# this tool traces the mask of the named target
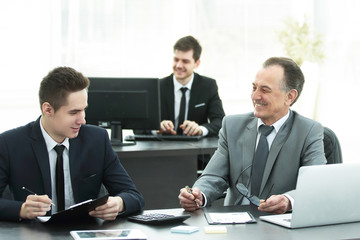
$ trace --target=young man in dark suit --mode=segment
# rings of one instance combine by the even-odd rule
[[[105,220],[113,220],[120,214],[125,215],[140,211],[144,204],[143,198],[136,188],[131,179],[121,164],[117,155],[113,150],[106,130],[101,128],[85,124],[85,110],[87,106],[87,89],[90,81],[80,73],[69,67],[58,67],[51,71],[41,82],[39,93],[40,105],[42,114],[37,120],[26,125],[0,134],[0,197],[8,184],[13,196],[12,200],[0,198],[0,220],[34,219],[38,216],[48,215],[67,208],[72,205],[90,199],[97,198],[102,184],[106,187],[110,196],[107,202],[89,213],[90,216],[101,218]],[[24,186],[37,194],[30,194],[22,189]],[[60,163],[59,156],[63,161],[63,165],[56,166]],[[63,174],[63,180],[55,179]],[[57,148],[61,148],[63,152],[58,153]],[[56,187],[59,182],[63,187]]]
[[[225,114],[223,109],[221,100],[218,94],[218,88],[215,80],[198,74],[193,72],[200,64],[201,47],[197,40],[191,36],[187,36],[180,39],[175,43],[174,48],[173,74],[165,78],[160,80],[161,94],[161,117],[160,132],[170,134],[183,134],[191,136],[197,135],[208,136],[217,136],[221,126],[221,121]],[[182,112],[181,101],[184,100],[183,114]],[[186,88],[183,99],[182,88]]]

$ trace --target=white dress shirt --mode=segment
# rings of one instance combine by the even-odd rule
[[[174,91],[174,98],[175,96],[174,103],[174,112],[175,116],[174,117],[175,120],[174,125],[176,131],[177,127],[178,129],[179,123],[180,106],[182,95],[181,88],[185,87],[189,89],[185,93],[186,100],[185,111],[185,118],[183,119],[187,120],[188,117],[189,103],[191,88],[194,78],[194,72],[189,82],[185,85],[183,85],[177,81],[175,75],[173,75]],[[205,136],[208,134],[208,129],[202,126],[199,127],[202,131],[202,135]],[[206,91],[206,89],[203,90]]]
[[[49,158],[50,169],[51,177],[52,201],[56,205],[52,207],[52,214],[57,213],[57,206],[56,181],[56,166],[57,154],[54,148],[58,143],[52,139],[48,133],[47,133],[42,125],[41,120],[40,121],[40,125],[43,137],[44,137],[48,152]],[[61,144],[65,146],[63,153],[64,174],[65,200],[65,209],[66,209],[75,204],[72,187],[70,175],[69,158],[69,140],[67,137]]]

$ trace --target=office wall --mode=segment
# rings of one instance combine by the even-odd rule
[[[360,70],[358,66],[360,34],[359,26],[360,20],[357,13],[360,3],[355,0],[334,1],[318,0],[276,0],[272,1],[260,0],[56,0],[13,0],[0,3],[0,27],[1,31],[0,50],[1,54],[0,63],[0,132],[27,123],[40,115],[40,109],[38,105],[37,92],[40,81],[53,67],[65,65],[71,66],[89,76],[135,76],[162,77],[171,73],[172,55],[172,46],[178,38],[190,34],[198,38],[203,47],[201,62],[198,72],[217,79],[226,114],[247,112],[252,110],[250,99],[251,83],[262,62],[268,57],[285,55],[283,47],[278,38],[278,32],[284,28],[284,21],[288,16],[301,22],[306,14],[313,31],[323,35],[326,60],[320,65],[306,63],[303,68],[306,78],[305,88],[299,101],[295,104],[294,109],[321,122],[336,131],[342,143],[345,161],[359,160],[354,151],[357,145],[355,138],[357,134],[345,118],[355,121],[357,116],[356,96],[360,83],[358,78]]]

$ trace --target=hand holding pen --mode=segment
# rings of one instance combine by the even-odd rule
[[[31,190],[27,189],[29,188],[23,187],[22,188],[22,189],[33,195],[38,195],[36,193]],[[55,204],[51,202],[50,204],[53,206],[57,206]]]
[[[33,191],[26,188],[27,187],[23,187],[21,188],[29,193],[30,193],[26,198],[24,203],[21,206],[19,217],[21,219],[34,219],[39,216],[45,216],[47,212],[51,210],[51,205],[55,206],[54,205],[51,199],[46,195],[38,195],[34,192]]]
[[[189,186],[185,186],[186,189],[188,193],[192,194],[194,197],[194,201],[198,208],[200,207],[198,202],[196,201],[196,197],[194,196],[190,187]]]

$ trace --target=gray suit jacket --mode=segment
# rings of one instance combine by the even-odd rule
[[[221,196],[226,189],[227,191],[224,205],[234,205],[240,203],[243,197],[237,190],[235,186],[238,180],[246,186],[250,185],[251,167],[253,161],[255,150],[257,134],[257,118],[251,113],[239,115],[227,116],[223,119],[222,127],[219,133],[218,149],[217,149],[203,173],[195,183],[193,187],[198,187],[207,197],[208,205]],[[296,184],[299,167],[309,165],[326,164],[323,145],[323,128],[320,123],[306,118],[298,114],[294,111],[290,111],[290,115],[277,134],[271,146],[265,168],[260,190],[260,198],[263,199],[269,194],[273,195],[286,193],[293,197]],[[271,186],[273,186],[270,193]]]

